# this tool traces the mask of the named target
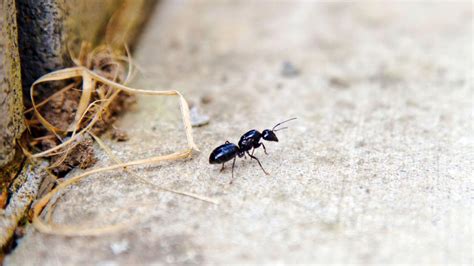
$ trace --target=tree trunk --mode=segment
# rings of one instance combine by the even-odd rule
[[[16,9],[14,0],[0,0],[0,28],[1,32],[0,39],[0,58],[1,62],[0,67],[0,183],[2,195],[2,200],[6,200],[5,193],[7,187],[20,168],[22,160],[21,152],[16,147],[17,142],[25,128],[23,117],[23,107],[20,68],[20,63],[17,36]]]

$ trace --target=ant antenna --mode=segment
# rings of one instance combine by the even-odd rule
[[[284,130],[282,129],[286,129],[289,127],[285,127],[277,129],[276,128],[282,124],[293,120],[298,119],[295,117],[293,118],[291,118],[287,120],[281,122],[275,125],[272,129],[272,131],[276,132],[277,131]]]

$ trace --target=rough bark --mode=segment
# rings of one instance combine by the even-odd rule
[[[17,140],[21,135],[25,128],[22,115],[23,107],[21,85],[20,64],[17,39],[16,9],[14,0],[0,0],[0,28],[1,32],[0,41],[0,120],[0,183],[2,190],[9,183],[17,171],[14,170],[20,168],[21,156],[17,155],[18,151],[15,147]],[[19,163],[10,164],[13,160]]]

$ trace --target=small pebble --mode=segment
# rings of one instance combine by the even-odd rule
[[[291,77],[295,77],[299,75],[300,74],[300,70],[294,66],[291,62],[287,61],[284,61],[282,65],[281,74],[282,76],[290,78]]]
[[[110,246],[111,249],[113,254],[116,255],[120,254],[127,251],[129,248],[129,244],[127,240],[121,240],[123,241],[112,243]]]
[[[201,97],[201,103],[203,104],[207,104],[211,103],[213,99],[212,96],[208,95],[204,95],[206,96]]]
[[[112,139],[113,139],[120,142],[129,140],[128,134],[123,130],[114,128],[112,131],[111,135]]]
[[[223,83],[227,83],[228,82],[228,78],[227,75],[223,75],[221,78],[221,82]]]
[[[196,127],[203,126],[208,124],[210,119],[209,116],[206,115],[201,113],[197,106],[193,106],[190,110],[191,125],[194,127]]]
[[[350,87],[350,82],[342,78],[338,77],[333,77],[329,79],[330,85],[337,88],[344,89]]]

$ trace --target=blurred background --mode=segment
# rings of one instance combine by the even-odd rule
[[[472,1],[412,1],[162,1],[145,3],[130,14],[141,19],[130,41],[117,41],[131,45],[138,72],[131,87],[154,90],[175,89],[183,93],[195,112],[196,125],[194,135],[201,152],[188,160],[138,168],[135,172],[157,185],[208,196],[218,200],[218,205],[153,190],[120,171],[94,175],[73,186],[56,201],[52,221],[59,224],[103,225],[140,216],[140,221],[123,232],[94,237],[69,237],[41,234],[30,226],[6,260],[10,264],[93,264],[110,265],[135,264],[284,264],[307,263],[370,264],[406,263],[411,264],[473,264],[473,258],[473,119],[473,20]],[[176,98],[139,96],[135,107],[113,125],[127,132],[128,141],[120,142],[104,136],[104,141],[123,162],[179,150],[186,144]],[[280,142],[266,144],[268,156],[258,149],[255,153],[271,176],[265,176],[255,161],[237,159],[234,184],[229,185],[231,174],[230,165],[221,173],[220,166],[207,164],[210,152],[227,140],[236,143],[247,130],[272,128],[276,123],[291,117],[299,118],[288,124],[289,129],[277,133]],[[98,160],[97,167],[113,163],[99,147],[94,146]],[[81,172],[76,168],[64,178]],[[124,27],[110,27],[118,32]]]

